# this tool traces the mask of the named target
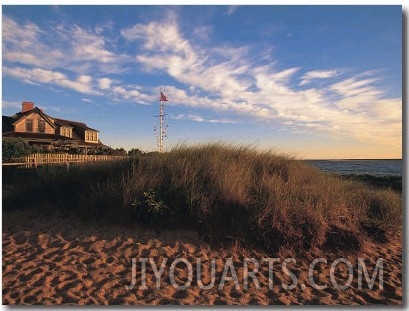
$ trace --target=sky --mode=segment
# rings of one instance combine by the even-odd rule
[[[22,101],[32,101],[50,116],[83,122],[100,131],[101,142],[114,148],[136,148],[146,151],[158,150],[155,130],[158,126],[159,90],[169,97],[165,106],[167,133],[164,141],[165,151],[179,144],[192,145],[211,142],[224,142],[252,146],[261,150],[273,150],[304,159],[402,158],[402,5],[335,5],[206,5],[76,5],[2,5],[2,115],[12,115],[20,110]]]

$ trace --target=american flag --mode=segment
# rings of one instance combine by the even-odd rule
[[[160,97],[160,101],[168,101],[168,97],[164,94],[161,92],[159,93],[161,93]]]

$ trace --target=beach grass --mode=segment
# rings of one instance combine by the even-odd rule
[[[65,166],[41,166],[30,176],[37,181],[9,193],[3,200],[3,206],[10,209],[45,202],[76,210],[84,220],[103,218],[120,223],[131,223],[137,226],[150,226],[156,228],[186,228],[198,230],[203,240],[215,243],[222,243],[241,240],[274,253],[284,248],[298,254],[319,248],[350,250],[360,250],[367,239],[386,240],[386,230],[401,230],[402,218],[402,199],[400,193],[389,189],[371,187],[356,179],[339,177],[319,170],[272,151],[258,151],[253,147],[218,143],[193,146],[180,145],[165,153],[152,153],[117,162],[95,163],[71,166],[69,172]]]

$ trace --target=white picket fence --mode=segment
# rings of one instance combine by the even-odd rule
[[[48,154],[36,153],[28,156],[14,159],[14,161],[10,163],[3,163],[4,166],[17,165],[34,166],[47,164],[70,163],[86,162],[107,161],[115,161],[130,158],[127,156],[123,156],[101,155],[89,155],[63,154]]]

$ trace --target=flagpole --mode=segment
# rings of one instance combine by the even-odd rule
[[[160,131],[159,136],[160,134],[159,143],[159,152],[162,153],[163,151],[163,105],[162,96],[162,92],[160,89],[160,111],[159,115],[160,121]]]
[[[160,95],[159,102],[160,100],[159,114],[158,116],[154,116],[159,118],[159,135],[156,135],[157,140],[157,144],[159,148],[159,152],[162,153],[164,150],[164,137],[167,137],[165,132],[166,130],[164,124],[164,115],[165,117],[164,110],[164,102],[169,100],[168,99],[167,97],[164,93],[163,95],[161,88],[160,91]],[[156,131],[156,127],[154,127],[155,133]]]

